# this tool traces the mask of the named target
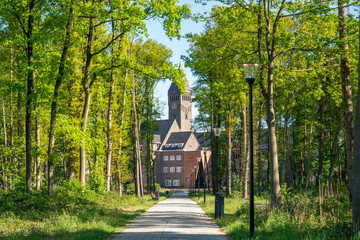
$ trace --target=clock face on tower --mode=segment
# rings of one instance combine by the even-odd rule
[[[172,109],[176,109],[177,105],[176,103],[172,103],[171,105]]]

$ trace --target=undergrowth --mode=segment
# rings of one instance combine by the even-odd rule
[[[18,191],[11,190],[7,192],[0,192],[0,239],[102,239],[114,231],[118,231],[130,220],[145,211],[155,203],[149,195],[142,198],[137,198],[133,195],[126,195],[121,197],[116,193],[98,193],[86,187],[82,187],[80,182],[74,181],[55,188],[54,192],[51,197],[46,193],[46,189],[30,193],[26,191]]]
[[[292,192],[282,199],[282,207],[271,209],[268,195],[261,198],[255,197],[255,235],[253,239],[283,239],[285,240],[292,239],[360,239],[360,236],[352,236],[351,204],[345,195],[338,198],[332,197],[324,198],[321,208],[321,216],[320,213],[320,206],[318,197],[307,194],[303,194]],[[238,197],[237,195],[225,198],[225,203],[224,218],[215,220],[224,231],[233,239],[249,239],[249,200]],[[208,216],[214,218],[214,207],[215,197],[208,195],[206,204],[204,204],[202,199],[195,197],[191,198],[195,201],[202,207]]]

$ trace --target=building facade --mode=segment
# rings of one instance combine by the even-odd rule
[[[211,152],[208,151],[206,159],[204,154],[201,149],[204,145],[199,144],[199,140],[192,131],[192,94],[190,86],[187,84],[186,92],[185,96],[181,93],[176,84],[172,83],[168,91],[169,120],[158,120],[158,129],[154,134],[154,141],[156,145],[154,153],[155,159],[155,182],[166,188],[187,188],[194,185],[195,181],[203,182],[204,178],[204,174],[210,176],[210,166],[207,165],[210,161]],[[206,177],[206,183],[208,178]]]

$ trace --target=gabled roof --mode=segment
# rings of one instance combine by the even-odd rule
[[[168,150],[183,149],[185,145],[192,133],[191,131],[186,131],[188,132],[173,132],[169,137],[166,143],[163,147],[162,150]]]
[[[205,137],[205,143],[204,140],[204,134],[203,132],[199,132],[195,134],[196,137],[199,143],[199,148],[202,149],[202,147],[209,147],[209,151],[211,147],[211,135],[210,137],[207,131]]]
[[[160,142],[162,143],[164,140],[171,127],[176,120],[174,119],[172,119],[168,120],[157,120],[158,128],[154,133],[154,135],[160,135]]]

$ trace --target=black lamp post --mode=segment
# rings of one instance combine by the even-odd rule
[[[201,158],[199,158],[201,157],[197,158],[198,166],[198,178],[197,176],[198,184],[198,200],[200,197],[200,181],[201,177],[200,174],[200,170]]]
[[[245,63],[240,65],[243,66],[244,70],[245,77],[246,79],[249,84],[249,102],[250,124],[250,236],[251,238],[254,234],[254,176],[253,155],[253,119],[252,112],[253,114],[252,105],[252,86],[255,81],[256,76],[258,68],[258,67],[263,64],[255,63]]]
[[[203,147],[202,149],[205,156],[204,169],[204,182],[203,180],[204,186],[203,185],[204,193],[204,203],[206,203],[206,182],[205,167],[205,163],[206,165],[206,172],[208,175],[208,167],[207,160],[207,156],[206,156],[208,148],[207,147]]]
[[[211,171],[214,171],[214,175],[215,177],[213,185],[218,192],[220,187],[222,191],[222,187],[221,184],[219,188],[218,183],[218,173],[217,169],[218,165],[219,149],[219,138],[221,134],[222,130],[221,128],[213,128],[214,134],[216,138],[216,157],[215,161],[216,161],[214,165],[215,165],[215,169]]]

